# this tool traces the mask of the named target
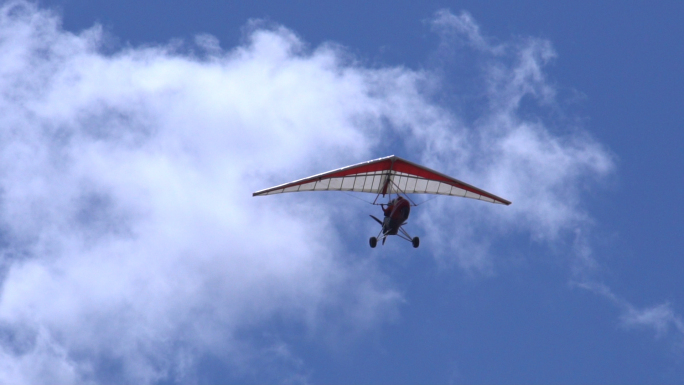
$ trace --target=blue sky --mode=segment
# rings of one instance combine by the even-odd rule
[[[489,4],[478,2],[244,2],[106,2],[67,0],[5,3],[0,22],[0,101],[2,137],[0,148],[2,291],[0,298],[0,382],[49,383],[265,383],[680,383],[684,377],[684,297],[681,290],[682,254],[682,130],[684,5],[675,1],[653,5],[533,2]],[[308,175],[391,154],[425,164],[513,201],[509,208],[445,196],[413,209],[408,231],[422,238],[419,250],[395,238],[371,251],[366,239],[378,230],[368,216],[378,209],[343,194],[293,194],[252,199],[251,192]]]

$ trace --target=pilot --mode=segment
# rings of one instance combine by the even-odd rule
[[[383,209],[384,215],[385,217],[389,217],[391,214],[395,204],[395,200],[391,200],[390,203],[389,201],[386,208],[384,204],[381,204],[381,208]]]

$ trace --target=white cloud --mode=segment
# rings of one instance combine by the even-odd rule
[[[311,50],[292,32],[282,27],[252,29],[244,45],[224,52],[215,38],[201,34],[196,41],[201,58],[166,47],[129,48],[107,56],[98,50],[103,35],[98,26],[76,35],[62,30],[56,16],[27,3],[13,1],[0,10],[0,234],[5,275],[0,300],[0,334],[9,336],[0,342],[2,382],[149,382],[177,379],[191,382],[201,355],[221,355],[239,374],[255,361],[254,349],[291,364],[291,378],[306,379],[306,369],[279,339],[263,349],[240,336],[242,332],[257,329],[276,317],[304,325],[315,334],[371,328],[390,318],[401,298],[371,262],[354,262],[338,237],[333,206],[314,196],[307,201],[251,198],[252,191],[299,177],[378,156],[389,147],[380,139],[397,134],[413,159],[513,200],[510,208],[448,199],[421,207],[418,218],[429,235],[425,245],[443,261],[473,271],[488,271],[494,265],[489,243],[512,232],[550,242],[591,222],[581,205],[582,182],[603,177],[613,169],[609,154],[585,133],[560,135],[542,121],[525,119],[519,111],[526,96],[542,104],[553,103],[554,91],[541,70],[554,54],[547,41],[533,40],[491,48],[470,17],[440,13],[436,23],[463,35],[488,56],[485,114],[471,122],[432,101],[429,91],[437,82],[433,73],[402,68],[367,69],[349,61],[335,47],[324,45]]]
[[[485,207],[464,202],[435,205],[423,222],[434,235],[428,244],[443,243],[443,260],[448,263],[455,261],[462,267],[488,272],[492,269],[490,246],[492,240],[512,231],[529,232],[534,240],[550,242],[569,236],[591,225],[592,220],[582,207],[583,188],[587,181],[599,180],[610,174],[614,167],[612,157],[606,150],[580,127],[555,125],[552,119],[544,119],[555,110],[555,88],[546,78],[543,69],[556,54],[548,41],[528,38],[494,45],[480,33],[479,27],[467,13],[456,16],[447,11],[439,11],[433,24],[445,42],[460,40],[475,48],[474,60],[483,74],[477,97],[484,112],[473,120],[451,118],[429,127],[429,133],[420,133],[426,140],[421,161],[513,201],[510,207]],[[525,110],[524,100],[536,106],[533,115]]]
[[[445,39],[444,43],[449,45],[453,44],[454,39],[462,44],[467,45],[481,51],[492,53],[500,53],[504,47],[492,45],[484,35],[480,32],[480,28],[471,15],[467,12],[462,12],[458,15],[455,15],[445,8],[437,12],[431,22],[432,29],[441,35]]]
[[[588,182],[600,180],[614,171],[613,155],[578,127],[557,127],[545,121],[542,109],[526,116],[522,103],[527,99],[552,110],[556,108],[556,89],[545,77],[544,66],[557,56],[547,40],[524,38],[496,45],[480,33],[480,29],[469,14],[464,12],[456,16],[447,11],[440,11],[435,15],[434,26],[445,41],[460,41],[482,53],[481,57],[487,112],[470,124],[447,124],[437,127],[436,131],[450,131],[440,136],[467,138],[427,150],[423,160],[438,165],[439,169],[453,170],[451,175],[462,175],[474,184],[488,187],[490,191],[503,195],[514,203],[505,209],[489,208],[484,215],[472,212],[483,208],[469,205],[441,205],[430,211],[430,219],[423,222],[436,236],[427,243],[432,244],[447,239],[445,247],[438,251],[446,264],[454,262],[468,270],[490,272],[495,268],[490,246],[493,232],[499,237],[515,229],[530,233],[533,239],[551,244],[566,244],[570,238],[573,246],[568,246],[573,284],[599,295],[621,310],[620,323],[624,328],[651,328],[657,336],[672,335],[679,344],[684,340],[684,322],[669,303],[641,308],[618,296],[607,286],[597,281],[594,274],[601,266],[593,254],[590,236],[594,219],[582,208],[582,196]],[[448,162],[456,154],[460,162]],[[571,133],[559,135],[556,130]]]
[[[200,60],[163,47],[133,48],[108,56],[97,51],[102,32],[96,27],[77,35],[62,31],[55,15],[22,2],[6,4],[0,13],[0,136],[0,162],[2,253],[6,270],[0,304],[1,330],[9,336],[28,328],[24,351],[17,353],[12,340],[2,344],[4,383],[23,378],[28,382],[150,382],[182,375],[173,371],[207,352],[221,352],[238,367],[251,356],[236,332],[257,327],[276,315],[319,331],[337,323],[358,331],[385,321],[400,298],[372,269],[349,262],[320,203],[290,207],[271,199],[253,199],[250,192],[282,180],[370,156],[374,126],[357,123],[374,117],[373,107],[381,102],[372,96],[360,70],[340,65],[334,49],[325,47],[306,53],[296,36],[284,29],[254,31],[247,44],[224,54],[211,39],[201,36],[201,47],[210,48],[207,58]],[[116,366],[116,378],[106,368]]]
[[[634,305],[625,299],[617,295],[607,286],[601,283],[589,282],[580,282],[574,284],[583,289],[588,290],[601,296],[609,301],[621,311],[620,320],[621,326],[627,329],[643,328],[652,329],[655,333],[657,337],[663,337],[667,335],[673,335],[679,345],[684,341],[684,320],[672,308],[671,304],[666,302],[655,306],[640,308]]]
[[[680,338],[684,336],[684,323],[681,318],[674,312],[669,303],[664,303],[650,308],[636,309],[632,306],[628,307],[626,312],[622,315],[621,320],[626,327],[650,327],[654,329],[657,335],[661,336],[673,330],[680,335]]]

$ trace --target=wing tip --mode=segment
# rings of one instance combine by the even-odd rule
[[[506,200],[502,198],[497,198],[495,203],[501,204],[507,206],[511,205],[513,203],[510,201]]]

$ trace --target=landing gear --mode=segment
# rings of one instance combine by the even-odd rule
[[[369,243],[371,248],[375,248],[377,244],[377,239],[376,237],[372,237],[369,239]]]
[[[414,248],[418,248],[420,243],[420,241],[419,237],[414,237],[411,242],[412,242],[412,244]]]

